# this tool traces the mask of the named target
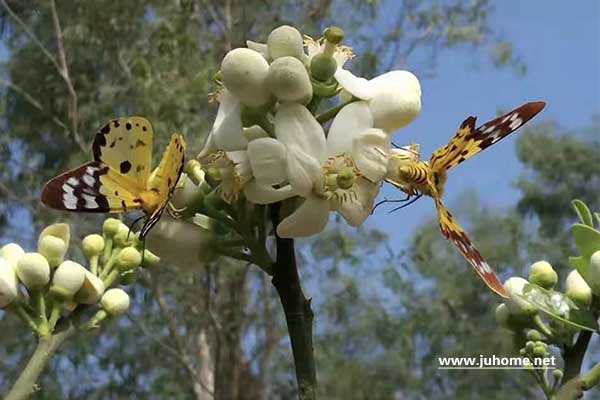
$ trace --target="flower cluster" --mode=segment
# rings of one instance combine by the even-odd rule
[[[97,310],[92,318],[82,325],[91,328],[96,327],[100,321],[109,316],[120,316],[128,311],[130,300],[126,292],[119,288],[110,288],[120,283],[125,285],[133,280],[139,266],[152,266],[158,262],[158,258],[149,251],[140,252],[140,243],[136,236],[130,233],[129,228],[117,219],[107,219],[104,224],[103,235],[94,234],[86,236],[82,242],[83,253],[88,263],[88,268],[77,262],[66,258],[70,240],[70,230],[69,225],[61,223],[48,226],[39,235],[37,252],[25,252],[17,243],[9,243],[0,248],[0,308],[17,313],[39,336],[49,335],[54,331],[60,319],[74,315],[76,310],[91,309]]]
[[[598,330],[597,316],[600,312],[600,241],[600,231],[595,228],[592,214],[584,203],[576,199],[573,204],[582,222],[573,226],[573,238],[580,252],[579,256],[568,258],[573,269],[566,276],[563,292],[557,290],[558,275],[550,263],[543,261],[536,262],[530,266],[528,278],[511,277],[504,283],[510,297],[497,307],[495,313],[497,323],[512,334],[522,356],[532,359],[550,356],[550,345],[560,349],[565,363],[569,360],[568,353],[573,350],[585,331],[594,332]],[[536,369],[531,371],[546,394],[559,393],[563,372],[560,368],[552,371],[554,381],[552,385],[547,381],[547,370]],[[600,214],[595,213],[596,222],[600,225]],[[586,390],[584,379],[582,385],[578,385],[579,389]],[[570,367],[565,364],[564,371]]]
[[[303,38],[298,29],[282,25],[271,32],[266,43],[247,42],[247,48],[237,48],[227,53],[216,76],[218,88],[213,97],[220,103],[216,119],[195,166],[203,172],[185,170],[190,178],[207,183],[226,204],[235,204],[241,197],[255,205],[263,205],[283,201],[283,217],[276,229],[280,237],[301,237],[313,235],[323,230],[332,211],[339,212],[350,225],[359,226],[371,213],[373,204],[388,169],[388,155],[391,151],[390,134],[411,122],[421,110],[421,91],[418,79],[409,71],[392,71],[369,80],[355,76],[343,67],[353,55],[349,47],[342,46],[343,32],[337,27],[326,28],[322,39]],[[324,105],[330,106],[325,110],[319,110]]]

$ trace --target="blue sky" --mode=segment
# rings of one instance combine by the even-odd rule
[[[554,120],[566,129],[575,131],[590,126],[593,114],[600,112],[600,2],[589,0],[572,3],[557,0],[541,1],[495,1],[495,11],[490,20],[491,25],[500,38],[513,44],[514,50],[527,67],[527,74],[521,78],[511,68],[495,69],[486,53],[472,54],[473,49],[453,50],[440,53],[433,78],[421,78],[423,110],[416,121],[393,136],[397,144],[420,143],[423,158],[428,158],[435,149],[447,143],[462,120],[470,115],[476,115],[480,123],[493,118],[499,109],[508,110],[528,101],[546,100],[546,109],[532,121]],[[498,206],[507,207],[515,204],[520,193],[511,186],[523,170],[515,155],[516,133],[503,141],[452,170],[446,187],[445,202],[451,209],[456,207],[458,199],[465,190],[475,189],[484,206]],[[436,216],[431,199],[422,199],[409,207],[390,215],[380,209],[367,223],[388,232],[394,245],[406,245],[414,229],[424,221]],[[386,187],[381,194],[394,197],[394,188]]]

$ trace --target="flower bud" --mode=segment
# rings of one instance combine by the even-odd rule
[[[40,289],[49,283],[50,277],[50,267],[48,262],[45,257],[38,253],[25,253],[20,259],[17,264],[16,272],[21,282],[30,290]]]
[[[600,250],[595,252],[594,252],[590,258],[588,277],[588,282],[594,294],[600,297]]]
[[[305,59],[303,39],[301,33],[294,27],[283,25],[273,30],[269,35],[267,42],[269,56],[272,61],[283,57],[290,56],[300,60]]]
[[[69,300],[82,288],[86,273],[86,269],[79,264],[68,260],[60,264],[54,273],[51,286],[49,290],[52,295],[61,300]]]
[[[156,255],[150,251],[146,249],[145,249],[142,256],[142,266],[146,268],[150,268],[155,267],[160,264],[161,259]]]
[[[85,257],[89,259],[95,256],[99,256],[104,249],[105,244],[104,239],[101,235],[96,234],[92,234],[85,237],[82,242],[83,250]]]
[[[128,294],[123,290],[118,288],[109,289],[103,296],[100,303],[102,308],[111,316],[119,316],[125,314],[128,310],[130,303],[130,299]]]
[[[378,128],[390,133],[407,125],[414,120],[421,110],[421,90],[419,82],[415,75],[407,71],[392,71],[375,78],[371,81],[373,85],[375,96],[368,102],[374,119],[374,127]]]
[[[59,223],[50,225],[43,229],[39,236],[38,243],[38,248],[40,245],[40,241],[46,236],[53,236],[58,238],[62,240],[65,244],[65,252],[69,245],[70,241],[70,228],[68,224],[64,223]]]
[[[120,223],[118,230],[113,239],[115,247],[125,247],[136,241],[135,240],[135,233],[131,231],[127,225]]]
[[[269,66],[266,60],[258,53],[252,50],[245,48],[236,48],[227,53],[222,62],[221,67],[225,87],[236,96],[244,104],[251,107],[257,107],[265,104],[270,100],[270,96],[265,84]]]
[[[592,297],[592,293],[591,289],[586,282],[581,276],[577,270],[572,270],[568,275],[566,279],[565,286],[566,287],[565,294],[572,300],[578,304],[582,306],[588,307],[591,303]]]
[[[105,288],[103,283],[101,279],[89,271],[86,270],[84,280],[82,285],[79,291],[75,295],[74,299],[77,303],[93,305],[98,303],[104,293]]]
[[[12,265],[13,269],[16,267],[17,263],[21,257],[25,254],[24,250],[16,243],[9,243],[0,248],[0,257],[3,257],[8,264]]]
[[[7,306],[17,299],[18,295],[18,280],[14,265],[2,256],[0,256],[0,309]]]
[[[534,356],[539,357],[545,357],[548,353],[547,346],[543,344],[536,344],[533,349],[532,352]]]
[[[273,61],[268,70],[267,83],[269,88],[274,95],[282,102],[296,102],[306,104],[312,99],[313,90],[309,76],[302,62],[295,58],[291,57],[283,57]]]
[[[61,239],[55,236],[50,235],[46,235],[39,238],[38,245],[38,252],[46,258],[49,264],[52,268],[56,267],[61,264],[63,260],[67,250],[67,246],[65,242]]]
[[[527,333],[526,336],[528,340],[535,341],[540,341],[542,340],[542,336],[540,332],[534,329],[530,329]]]
[[[552,377],[553,375],[554,379],[558,381],[558,380],[562,379],[563,375],[563,374],[562,370],[556,369],[555,368],[552,372]]]
[[[552,289],[556,284],[558,280],[557,274],[549,263],[545,261],[539,261],[532,264],[530,268],[529,277],[529,282],[533,283],[546,289]]]
[[[112,237],[118,233],[119,229],[119,228],[122,223],[120,220],[113,218],[109,218],[104,221],[103,228],[103,233],[108,237]]]
[[[119,253],[116,261],[116,265],[121,272],[129,271],[140,265],[142,258],[140,252],[136,248],[132,247],[124,247]]]
[[[510,277],[504,284],[504,285],[510,296],[504,301],[509,311],[516,316],[525,316],[537,314],[537,307],[522,298],[524,286],[529,282],[521,277]]]

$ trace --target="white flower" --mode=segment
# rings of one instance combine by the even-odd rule
[[[307,35],[304,35],[304,45],[306,48],[308,59],[311,60],[315,55],[323,53],[325,48],[325,42],[324,38],[314,39]],[[332,58],[336,61],[337,67],[339,69],[343,68],[346,62],[354,57],[351,47],[346,46],[342,45],[336,45],[335,51]]]
[[[366,102],[356,102],[343,108],[333,122],[326,139],[322,127],[305,107],[297,104],[283,104],[275,116],[275,131],[277,139],[259,139],[250,143],[248,150],[256,182],[246,188],[246,195],[253,202],[264,203],[298,195],[306,200],[279,224],[277,231],[281,237],[294,237],[309,236],[319,232],[326,226],[330,210],[339,211],[351,226],[359,226],[371,212],[374,200],[380,188],[380,182],[387,170],[386,154],[389,149],[389,138],[383,131],[372,128],[372,121]]]
[[[0,308],[3,308],[7,306],[17,299],[18,295],[18,280],[14,264],[10,261],[6,260],[3,256],[0,255]]]
[[[341,87],[355,97],[367,101],[371,112],[375,127],[391,133],[405,126],[414,120],[421,110],[421,90],[419,82],[415,75],[407,71],[391,71],[370,80],[354,76],[351,72],[340,68],[334,76]]]
[[[227,151],[234,151],[246,149],[247,141],[243,134],[241,118],[241,105],[239,99],[226,89],[222,89],[218,94],[217,99],[219,106],[216,118],[203,148],[199,155],[201,157],[218,150]]]
[[[246,151],[217,151],[207,155],[200,160],[206,173],[206,179],[212,185],[216,185],[216,189],[219,194],[226,202],[230,203],[236,200],[246,184],[252,179],[252,172]]]

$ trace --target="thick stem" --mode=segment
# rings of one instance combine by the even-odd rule
[[[584,390],[589,390],[595,386],[599,383],[600,383],[600,363],[598,363],[586,374],[582,376],[580,380],[583,382],[584,386]]]
[[[63,342],[73,335],[76,331],[75,326],[69,325],[63,329],[58,331],[54,334],[40,337],[37,347],[30,359],[11,389],[4,399],[7,400],[24,400],[29,398],[36,390],[36,383],[40,375],[43,371],[52,356]]]
[[[575,345],[565,350],[563,355],[564,365],[564,373],[563,382],[567,382],[580,374],[581,366],[589,343],[593,332],[585,331],[581,331],[575,344]]]
[[[317,385],[312,333],[313,313],[311,309],[310,300],[306,299],[301,287],[297,267],[293,239],[284,239],[276,235],[276,243],[277,253],[276,260],[273,270],[272,283],[276,289],[281,301],[285,315],[292,348],[300,400],[316,400],[316,391]],[[271,218],[274,229],[278,225],[280,203],[271,206]]]

